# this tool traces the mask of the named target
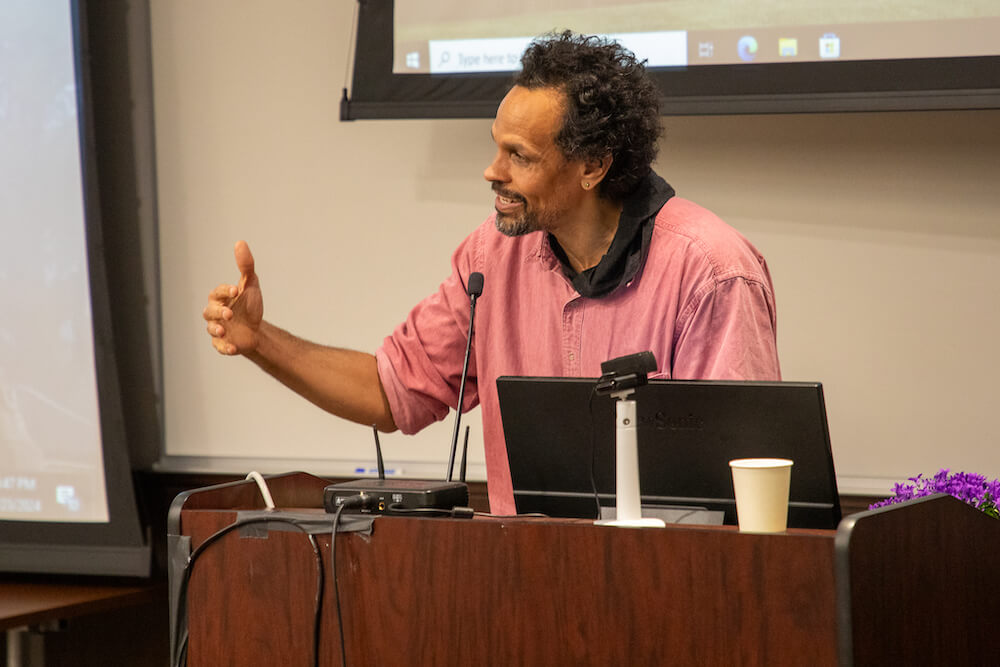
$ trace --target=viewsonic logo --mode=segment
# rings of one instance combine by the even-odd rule
[[[646,426],[650,426],[658,430],[702,430],[705,426],[705,420],[701,417],[694,414],[690,414],[686,416],[677,416],[664,414],[661,410],[652,416],[639,417],[640,425]]]

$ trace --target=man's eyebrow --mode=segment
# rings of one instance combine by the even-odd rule
[[[496,141],[497,145],[506,150],[527,156],[535,153],[530,146],[520,141],[506,140]]]
[[[490,131],[491,138],[497,146],[506,150],[526,155],[536,154],[537,152],[528,145],[520,141],[512,140],[497,140],[493,126],[491,126]]]

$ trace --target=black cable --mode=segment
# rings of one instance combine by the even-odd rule
[[[458,507],[449,509],[429,507],[411,508],[406,508],[400,503],[393,503],[386,507],[386,515],[418,515],[434,517],[466,518],[466,514],[471,518],[471,509]]]
[[[591,424],[590,435],[590,457],[589,478],[596,507],[596,519],[601,520],[601,507],[599,494],[596,485],[595,477],[596,453],[596,430],[594,420],[594,400],[597,395],[596,384],[591,390],[588,402],[588,410]]]
[[[341,607],[339,587],[339,580],[336,567],[336,540],[337,530],[343,511],[348,508],[353,509],[370,508],[373,503],[377,502],[377,496],[370,496],[362,493],[357,495],[339,500],[333,519],[330,552],[331,550],[330,565],[332,573],[336,615],[340,641],[341,661],[342,667],[347,667],[346,652],[344,634],[343,617]]]
[[[184,576],[180,585],[177,616],[178,623],[182,615],[186,615],[186,592],[194,563],[205,550],[219,539],[235,529],[246,525],[271,522],[288,523],[305,533],[310,542],[316,558],[318,570],[317,575],[317,594],[314,609],[314,634],[313,643],[314,649],[313,664],[318,666],[318,657],[319,635],[323,581],[323,570],[320,552],[313,536],[294,520],[284,517],[251,517],[233,523],[218,531],[205,540],[190,556],[184,570]],[[176,636],[181,643],[177,650],[177,665],[186,665],[187,650],[189,634],[186,628],[184,632]]]
[[[319,667],[319,660],[320,642],[322,623],[322,601],[325,584],[324,569],[323,571],[321,553],[314,537],[311,533],[306,533],[314,550],[316,556],[317,572],[317,581],[315,597],[313,637],[313,655],[314,667]]]
[[[182,633],[179,628],[180,618],[186,618],[186,598],[187,590],[195,562],[210,546],[232,531],[247,525],[276,522],[290,524],[305,534],[309,540],[313,550],[317,565],[317,592],[314,611],[313,665],[318,667],[319,661],[318,651],[322,593],[324,582],[321,554],[315,539],[297,520],[279,516],[252,516],[237,521],[219,530],[208,537],[191,553],[184,568],[178,594],[178,603],[175,621],[175,667],[182,667],[186,663],[189,634],[186,625]]]
[[[335,601],[335,608],[340,641],[341,661],[342,667],[347,667],[343,620],[340,600],[339,587],[339,582],[336,567],[336,542],[337,528],[339,524],[341,516],[347,504],[346,501],[337,507],[334,515],[330,551],[330,565],[333,578],[333,585]]]
[[[470,519],[475,516],[500,519],[531,518],[550,518],[549,515],[541,513],[530,513],[507,515],[495,515],[488,512],[476,511],[469,507],[458,506],[451,509],[429,508],[406,508],[397,503],[387,506],[387,515],[421,515],[433,517]]]

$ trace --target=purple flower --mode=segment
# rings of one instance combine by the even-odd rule
[[[869,510],[939,493],[948,494],[1000,519],[996,502],[1000,499],[1000,480],[988,480],[981,474],[960,472],[950,474],[950,469],[942,469],[932,477],[928,478],[922,474],[909,478],[907,483],[896,483],[893,488],[894,495],[870,505]]]

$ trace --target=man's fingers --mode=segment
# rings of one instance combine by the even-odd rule
[[[216,351],[223,355],[232,356],[238,353],[237,347],[230,342],[224,339],[226,332],[225,328],[221,325],[215,322],[209,322],[206,328],[211,337],[211,342]]]
[[[215,301],[224,302],[237,296],[238,292],[238,288],[236,285],[226,284],[221,284],[212,290],[209,295],[210,300]]]
[[[254,259],[248,245],[245,241],[242,240],[237,242],[234,248],[234,255],[237,266],[241,274],[241,278],[240,285],[245,285],[248,280],[254,276]]]
[[[221,354],[229,356],[235,355],[237,352],[236,347],[222,339],[213,337],[211,340],[214,348]]]
[[[254,259],[246,242],[238,241],[234,248],[234,256],[241,275],[238,285],[226,284],[219,285],[210,292],[208,302],[203,311],[203,319],[207,322],[206,329],[211,338],[212,345],[218,353],[229,356],[237,355],[242,353],[233,340],[243,347],[244,351],[254,349],[253,331],[254,323],[260,321],[261,300],[259,290],[259,282],[254,271]],[[245,331],[245,327],[250,327],[251,331]]]
[[[233,316],[233,311],[228,307],[218,303],[210,302],[203,311],[203,317],[205,320],[210,322],[222,320],[230,320]]]

